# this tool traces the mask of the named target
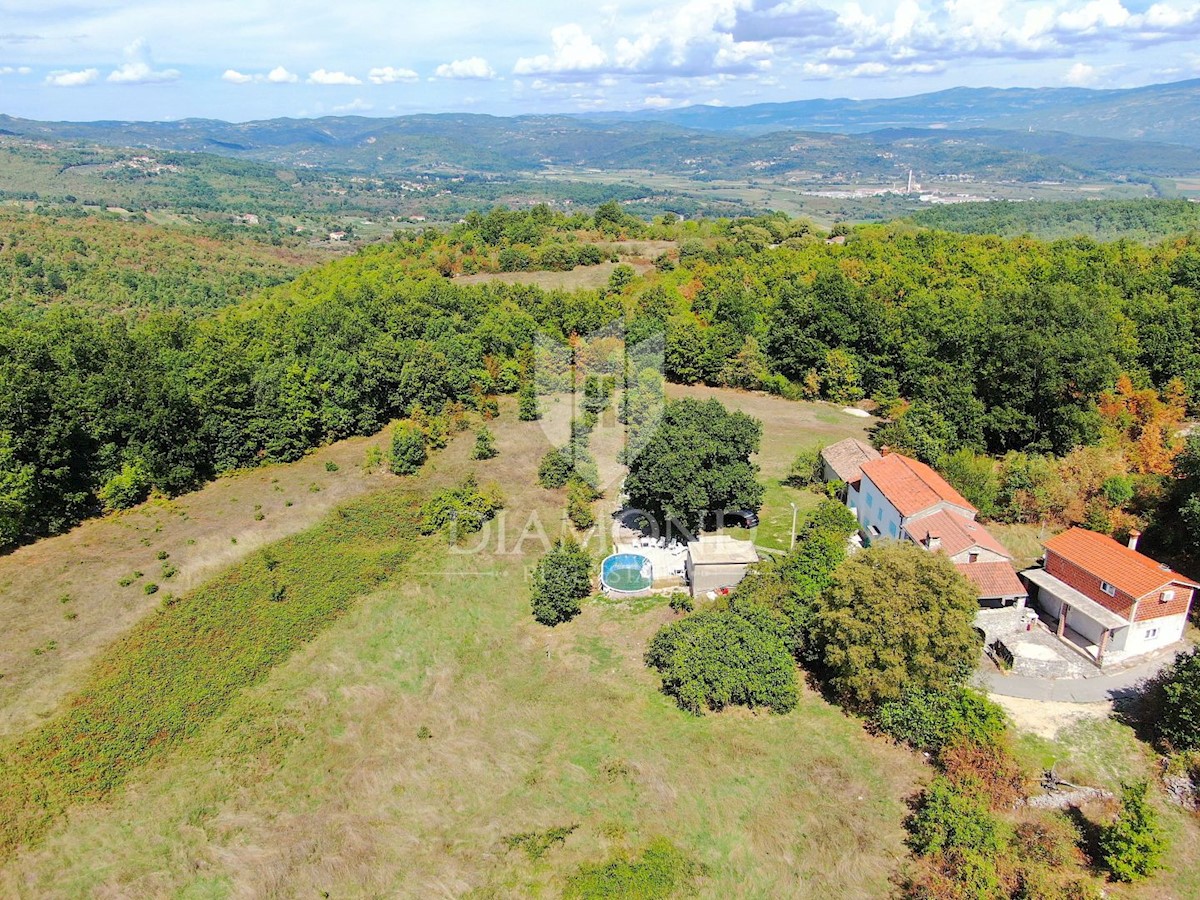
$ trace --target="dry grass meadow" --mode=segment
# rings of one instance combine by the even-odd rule
[[[234,566],[255,532],[285,517],[267,499],[295,498],[288,523],[313,522],[323,511],[301,505],[300,489],[317,482],[313,504],[372,489],[382,516],[399,489],[428,494],[472,472],[503,489],[507,508],[476,540],[454,549],[437,536],[420,542],[414,558],[381,587],[367,585],[354,606],[181,745],[150,762],[107,800],[71,806],[35,846],[22,848],[0,865],[0,897],[556,897],[574,868],[664,836],[707,869],[696,890],[704,897],[860,898],[890,894],[890,877],[904,865],[903,803],[930,773],[918,756],[865,733],[861,725],[806,689],[796,711],[784,717],[735,711],[695,718],[676,709],[641,660],[648,638],[674,615],[661,602],[626,605],[592,599],[577,620],[549,630],[529,615],[527,580],[532,563],[563,526],[564,493],[536,486],[537,464],[569,416],[568,404],[548,402],[545,423],[521,423],[508,400],[492,427],[501,454],[491,461],[470,461],[471,433],[460,435],[414,478],[361,474],[357,466],[369,441],[345,442],[294,465],[247,474],[177,501],[188,514],[141,512],[122,520],[89,523],[66,537],[34,545],[45,578],[71,576],[72,603],[59,605],[55,586],[38,595],[58,624],[71,604],[124,617],[103,635],[74,642],[75,662],[23,671],[26,712],[7,721],[27,723],[28,709],[43,713],[155,598],[128,604],[115,582],[130,567],[157,572],[156,549],[168,546],[183,581]],[[764,420],[766,436],[759,460],[770,488],[762,532],[799,494],[777,485],[800,446],[862,433],[864,423],[828,407],[728,391],[672,387],[671,395],[715,396]],[[572,824],[579,827],[537,861],[506,845],[505,836]],[[607,476],[619,480],[614,432],[600,427],[591,442]],[[1044,740],[1028,748],[1030,754],[1066,752]],[[1172,823],[1194,850],[1196,828]],[[325,473],[325,453],[338,454],[339,472]],[[11,581],[3,589],[3,603],[18,608]],[[85,534],[94,556],[76,561]],[[269,514],[257,523],[250,514],[257,503]]]
[[[350,439],[318,450],[297,463],[244,471],[222,478],[193,493],[171,500],[153,500],[125,513],[89,521],[63,535],[39,541],[0,558],[0,699],[0,736],[14,732],[48,715],[103,648],[160,604],[166,593],[181,594],[258,548],[313,525],[337,505],[388,483],[389,474],[362,470],[366,447],[383,444],[383,437]],[[145,594],[146,584],[158,584],[157,594]],[[122,586],[136,571],[144,574]],[[164,578],[167,565],[178,571]],[[337,471],[327,471],[327,462],[337,466]]]

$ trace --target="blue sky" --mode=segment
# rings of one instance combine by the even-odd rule
[[[812,0],[640,0],[581,5],[529,0],[503,3],[451,0],[441,2],[208,0],[202,4],[163,0],[0,0],[0,112],[41,119],[166,119],[208,117],[239,121],[266,117],[464,111],[500,114],[655,108],[701,103],[740,104],[820,97],[894,97],[961,85],[1122,87],[1200,77],[1200,4],[1191,0],[1054,0],[903,0],[899,2]]]

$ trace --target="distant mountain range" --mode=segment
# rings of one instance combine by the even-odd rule
[[[26,139],[174,151],[206,152],[291,166],[392,175],[411,172],[498,174],[588,169],[606,172],[633,170],[680,175],[697,180],[766,178],[798,182],[826,180],[898,180],[911,168],[921,176],[959,174],[987,180],[1036,181],[1137,180],[1200,173],[1200,80],[1128,90],[1042,89],[958,89],[906,98],[870,101],[822,100],[728,108],[696,106],[677,110],[579,116],[416,115],[392,118],[342,117],[267,120],[240,124],[194,119],[171,122],[39,122],[0,115],[0,134]]]
[[[693,106],[677,109],[588,115],[593,119],[613,121],[657,121],[706,130],[759,132],[792,129],[858,133],[896,127],[1036,129],[1132,140],[1150,140],[1200,147],[1200,79],[1127,89],[1041,88],[959,88],[908,97],[874,100],[823,99],[733,107]]]

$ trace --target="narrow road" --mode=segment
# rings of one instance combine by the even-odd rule
[[[1173,660],[1175,654],[1169,654],[1112,674],[1098,674],[1092,677],[1052,679],[1006,674],[998,671],[988,663],[981,665],[972,679],[975,686],[989,693],[1028,699],[1081,703],[1103,702],[1136,696],[1138,684],[1156,674]]]

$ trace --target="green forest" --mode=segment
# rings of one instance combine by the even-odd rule
[[[1200,229],[1200,206],[1187,200],[1134,199],[966,203],[939,206],[919,211],[911,216],[912,221],[930,228],[969,234],[992,234],[1011,237],[1028,234],[1046,239],[1067,238],[1080,236],[1102,241],[1125,239],[1153,243],[1169,236],[1182,236]]]
[[[154,283],[154,303],[123,299],[103,314],[71,304],[4,303],[0,310],[0,543],[10,545],[60,531],[120,499],[185,491],[226,470],[298,457],[323,442],[376,431],[392,419],[454,403],[480,407],[495,393],[516,392],[521,380],[520,356],[540,333],[561,341],[620,322],[630,342],[665,335],[665,372],[670,381],[734,386],[845,404],[872,397],[892,419],[900,443],[933,461],[959,453],[1051,459],[1100,442],[1111,429],[1100,402],[1124,374],[1128,391],[1151,391],[1194,413],[1200,403],[1200,239],[1184,236],[1154,245],[960,235],[899,224],[846,229],[846,243],[831,243],[807,221],[778,216],[682,223],[669,215],[644,223],[612,202],[570,218],[542,206],[526,212],[473,213],[449,232],[408,232],[271,288],[264,286],[287,269],[228,266],[229,278],[252,296],[219,310],[221,299],[198,303],[188,284]],[[547,267],[613,238],[673,241],[644,276],[619,266],[606,288],[568,293],[500,283],[464,286],[453,278],[458,272]],[[25,270],[35,258],[43,273],[70,271],[75,235],[60,246],[43,237],[37,254],[5,239],[0,269],[29,293]],[[1170,491],[1160,466],[1158,473],[1158,502]]]

